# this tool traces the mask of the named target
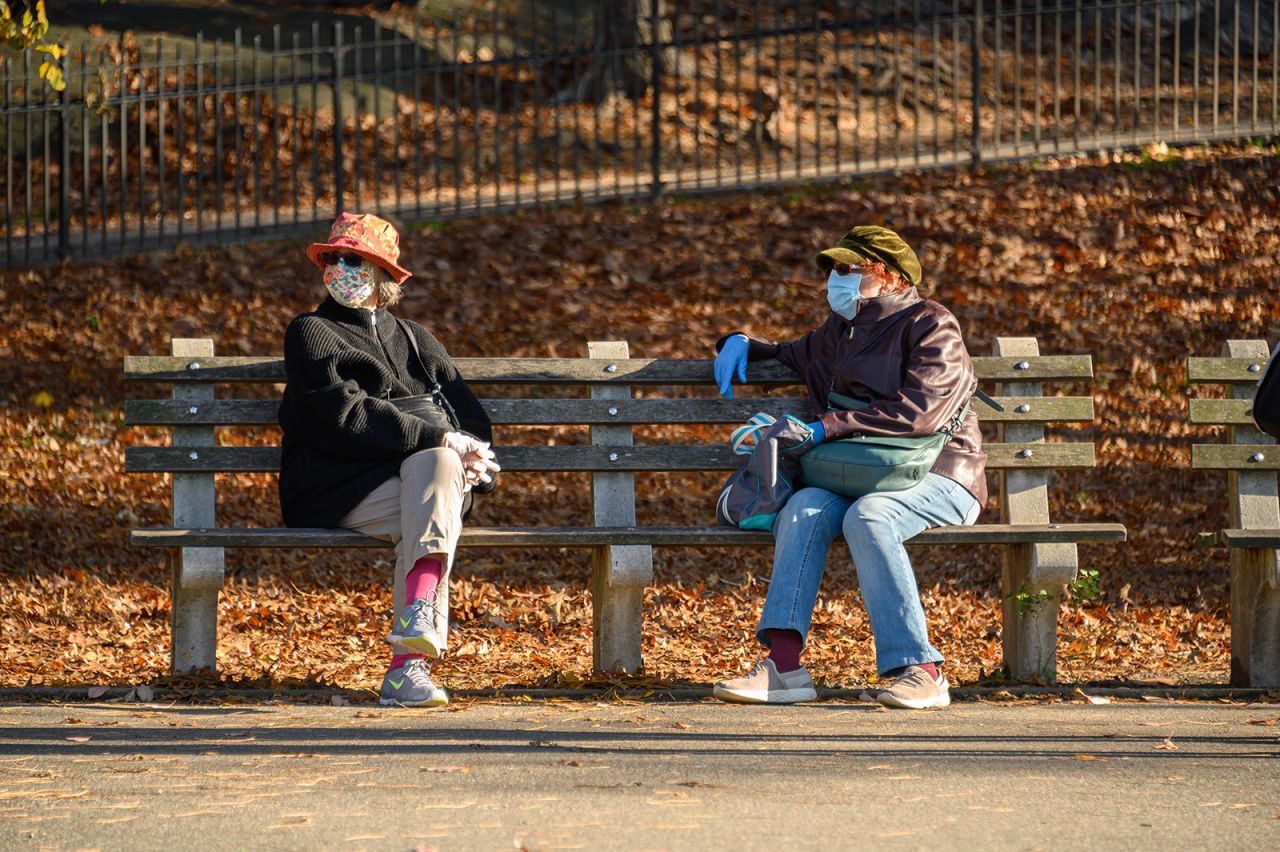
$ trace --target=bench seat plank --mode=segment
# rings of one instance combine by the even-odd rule
[[[483,399],[481,403],[495,425],[548,425],[741,424],[761,410],[779,417],[788,414],[803,418],[810,414],[807,399],[792,397],[759,397],[730,400],[699,398],[644,398],[621,400],[593,399]],[[277,425],[278,400],[228,399],[195,404],[181,400],[127,400],[125,406],[125,425],[216,425],[220,426]],[[995,397],[1005,411],[998,411],[979,399],[973,405],[982,422],[1091,422],[1094,417],[1093,399],[1086,397]]]
[[[504,470],[513,472],[684,471],[736,469],[743,457],[735,455],[727,445],[655,445],[617,447],[572,445],[495,447],[495,451]],[[188,448],[142,446],[126,448],[126,470],[130,472],[278,472],[280,448],[275,446]],[[1093,444],[1037,443],[1033,444],[986,444],[987,470],[1092,468],[1096,462]]]
[[[460,541],[461,546],[488,547],[550,546],[591,548],[609,545],[646,544],[664,546],[751,545],[772,544],[772,534],[766,531],[746,531],[723,526],[663,526],[655,527],[558,527],[508,528],[464,527]],[[376,548],[389,546],[387,542],[348,530],[292,528],[194,529],[151,528],[130,530],[131,545],[155,547],[325,547]],[[1035,543],[1124,542],[1126,534],[1124,525],[1104,523],[1025,525],[991,524],[943,527],[925,530],[910,541],[914,544],[1008,544]]]
[[[1200,533],[1198,537],[1199,543],[1206,546],[1225,546],[1231,548],[1250,548],[1273,549],[1280,548],[1280,529],[1225,529],[1216,531]]]
[[[1280,448],[1273,444],[1224,444],[1220,445],[1192,445],[1191,465],[1193,469],[1248,471],[1271,471],[1280,470]]]
[[[464,378],[471,383],[530,384],[714,385],[711,359],[621,359],[617,360],[578,358],[459,358],[454,360]],[[127,381],[177,382],[285,382],[283,359],[273,356],[225,356],[194,358],[163,356],[125,356],[124,376]],[[1042,381],[1090,379],[1094,375],[1090,355],[1063,355],[1020,358],[981,356],[971,358],[978,378],[993,381]],[[776,362],[758,362],[750,368],[751,385],[795,385],[801,381],[793,371]]]

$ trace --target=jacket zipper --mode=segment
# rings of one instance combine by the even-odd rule
[[[371,334],[382,352],[385,360],[393,376],[399,379],[398,374],[391,359],[390,354],[380,336],[377,329],[377,315],[376,310],[368,312],[369,320]],[[385,394],[386,398],[391,399],[391,391],[389,387]]]

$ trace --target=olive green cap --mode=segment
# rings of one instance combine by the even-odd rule
[[[818,253],[816,259],[819,266],[825,271],[829,271],[835,263],[855,264],[862,260],[879,261],[897,272],[913,286],[919,285],[922,277],[921,265],[915,253],[896,232],[880,226],[865,225],[854,227],[841,238],[835,246]]]

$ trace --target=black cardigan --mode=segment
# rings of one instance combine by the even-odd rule
[[[384,308],[372,311],[344,307],[329,297],[315,311],[295,316],[285,333],[284,354],[287,382],[278,415],[283,434],[279,491],[283,516],[287,526],[332,527],[379,485],[397,474],[402,460],[417,451],[442,446],[444,431],[399,411],[389,398],[426,393],[437,382],[456,412],[463,431],[487,442],[493,437],[489,418],[440,342],[420,324],[410,322],[427,376],[395,318]],[[470,494],[463,511],[470,509]],[[491,491],[492,485],[475,490]]]

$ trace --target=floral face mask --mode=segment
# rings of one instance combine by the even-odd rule
[[[376,286],[376,265],[356,255],[342,255],[336,262],[326,266],[323,275],[325,285],[331,295],[338,303],[348,307],[354,308],[363,306],[372,294]]]

